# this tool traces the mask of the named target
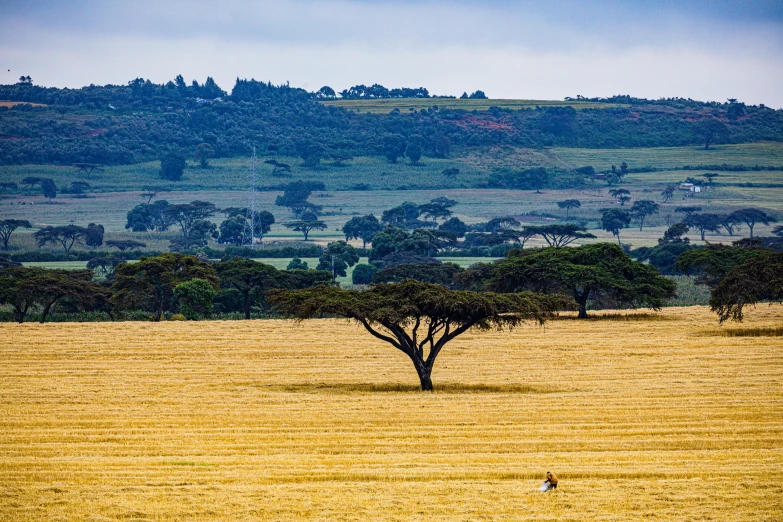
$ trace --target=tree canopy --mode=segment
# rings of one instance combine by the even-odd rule
[[[112,299],[119,309],[139,309],[151,312],[155,321],[160,321],[164,312],[175,310],[178,303],[173,291],[176,286],[191,279],[198,278],[206,281],[218,289],[218,278],[214,268],[210,265],[199,260],[194,256],[171,253],[166,253],[153,257],[143,257],[136,263],[122,263],[115,268],[115,281],[112,287],[114,294]]]
[[[325,316],[336,316],[349,318],[360,324],[374,337],[390,344],[410,358],[419,377],[422,390],[433,391],[431,376],[436,358],[447,343],[473,328],[481,330],[511,328],[531,319],[542,322],[557,311],[568,307],[568,301],[560,296],[548,296],[525,293],[501,295],[487,292],[483,293],[449,290],[439,285],[407,280],[401,283],[377,285],[366,291],[347,290],[323,286],[297,291],[271,291],[269,297],[271,304],[282,313],[289,314],[300,320]]]
[[[734,267],[725,275],[711,292],[710,303],[711,310],[717,314],[721,323],[731,319],[737,321],[742,321],[744,315],[743,310],[745,306],[754,306],[759,302],[764,300],[783,303],[783,253],[777,252],[763,252]]]
[[[658,275],[656,268],[633,260],[618,246],[606,242],[573,248],[549,248],[533,251],[510,251],[507,258],[492,266],[492,275],[487,284],[488,289],[500,292],[517,292],[527,290],[545,293],[560,293],[571,297],[577,302],[580,318],[586,318],[588,300],[602,300],[614,306],[647,306],[659,310],[665,299],[675,296],[675,282]]]
[[[16,229],[21,228],[33,228],[30,222],[26,220],[12,219],[4,219],[0,221],[0,241],[2,241],[3,246],[3,250],[8,251],[9,249],[8,244],[11,236]]]

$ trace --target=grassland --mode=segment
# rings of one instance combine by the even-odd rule
[[[5,521],[42,520],[642,520],[780,521],[783,511],[783,369],[779,336],[728,337],[705,308],[666,309],[662,316],[614,314],[612,319],[553,321],[544,328],[526,326],[509,333],[467,334],[445,349],[434,373],[436,393],[416,393],[416,375],[405,357],[345,321],[321,320],[297,324],[287,321],[0,325],[0,519]],[[781,325],[783,308],[763,306],[749,313],[746,323],[729,328],[761,331]],[[536,491],[547,469],[560,475],[560,489],[546,495]]]
[[[325,100],[321,103],[327,106],[333,106],[364,113],[387,114],[396,109],[402,112],[417,110],[425,110],[433,107],[455,109],[470,111],[485,111],[492,107],[515,110],[554,106],[567,107],[572,107],[576,109],[594,109],[621,106],[619,104],[583,101],[529,100],[503,99],[479,99],[435,98],[421,99],[409,98],[402,98],[398,99],[344,100]]]
[[[591,165],[599,171],[626,161],[631,168],[650,166],[660,169],[672,169],[671,174],[653,173],[648,177],[655,180],[675,176],[676,181],[699,175],[705,171],[675,171],[675,167],[703,165],[742,165],[783,166],[783,143],[764,142],[732,145],[714,145],[708,150],[697,147],[610,149],[555,148],[538,150],[500,146],[465,149],[454,153],[447,159],[425,158],[416,167],[403,160],[394,165],[380,157],[358,157],[342,166],[336,166],[325,160],[319,168],[304,167],[300,158],[282,157],[275,158],[292,166],[292,172],[284,178],[274,174],[273,166],[258,162],[259,186],[276,186],[298,179],[324,181],[328,190],[349,190],[357,184],[367,184],[372,190],[425,189],[450,189],[471,188],[487,181],[490,173],[499,168],[516,169],[541,166],[568,169]],[[248,158],[211,159],[211,168],[205,169],[192,165],[186,171],[182,181],[171,183],[159,179],[159,162],[147,162],[130,165],[107,167],[104,172],[88,176],[68,166],[38,165],[0,166],[0,180],[19,182],[26,176],[51,177],[59,187],[66,187],[74,180],[88,181],[97,192],[134,191],[145,185],[168,186],[178,191],[246,190],[249,165]],[[781,171],[728,173],[718,181],[781,183]],[[443,177],[442,170],[458,167],[460,174],[454,179]]]

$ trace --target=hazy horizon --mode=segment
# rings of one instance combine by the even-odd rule
[[[237,77],[284,83],[314,91],[326,84],[338,91],[356,84],[380,83],[388,87],[427,87],[431,94],[459,96],[463,91],[483,90],[490,98],[561,99],[566,96],[604,97],[621,94],[650,98],[679,97],[722,102],[729,98],[781,108],[783,100],[783,2],[700,1],[664,2],[517,2],[504,1],[406,2],[332,0],[283,2],[230,0],[218,6],[202,1],[139,2],[53,1],[26,2],[11,0],[0,5],[0,83],[15,83],[20,75],[30,75],[38,86],[77,87],[92,84],[123,84],[139,76],[161,84],[181,73],[188,82],[212,76],[224,90],[230,91]]]

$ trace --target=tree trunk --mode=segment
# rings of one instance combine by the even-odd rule
[[[249,290],[248,290],[244,292],[244,305],[245,319],[250,319],[250,299]]]
[[[749,229],[750,233],[750,238],[753,238],[753,227],[755,224],[754,222],[754,225],[752,225],[748,224]]]
[[[51,301],[44,306],[41,317],[40,322],[42,324],[44,323],[46,318],[50,312],[52,308],[56,303],[59,299],[61,297],[57,297],[57,298]]]
[[[588,316],[586,310],[586,304],[589,297],[590,290],[589,288],[585,288],[580,295],[575,289],[574,294],[574,299],[578,306],[578,319],[586,319]]]
[[[433,385],[431,379],[431,373],[432,369],[427,367],[424,362],[420,360],[416,357],[411,357],[413,361],[415,368],[420,379],[421,387],[422,391],[433,391]]]

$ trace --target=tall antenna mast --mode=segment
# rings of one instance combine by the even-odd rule
[[[248,189],[248,199],[246,213],[246,221],[243,232],[242,239],[242,245],[245,246],[255,247],[255,233],[259,227],[259,219],[258,215],[256,191],[257,184],[256,161],[256,149],[254,145],[250,164],[250,168],[247,175]],[[263,247],[262,237],[260,243]]]

